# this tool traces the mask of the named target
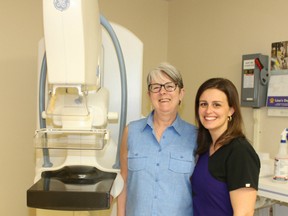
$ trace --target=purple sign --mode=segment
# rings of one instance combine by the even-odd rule
[[[267,102],[267,106],[270,107],[279,107],[286,108],[284,107],[288,108],[288,96],[268,96]]]

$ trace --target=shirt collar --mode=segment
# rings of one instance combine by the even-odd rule
[[[182,120],[178,114],[177,115],[175,120],[170,127],[173,127],[176,132],[181,135],[182,127],[182,123],[181,125]],[[149,115],[147,118],[147,123],[144,125],[143,130],[145,130],[145,128],[150,127],[152,130],[154,127],[153,123],[154,109]]]

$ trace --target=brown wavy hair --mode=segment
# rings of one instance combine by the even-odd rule
[[[208,130],[203,126],[200,120],[198,109],[199,109],[199,101],[200,97],[205,90],[210,89],[217,89],[223,92],[227,97],[229,107],[234,107],[234,112],[232,116],[232,120],[228,122],[228,127],[226,131],[216,140],[215,145],[225,145],[237,137],[245,137],[243,130],[243,123],[242,116],[240,108],[239,97],[238,92],[235,86],[230,80],[223,78],[212,78],[205,81],[199,88],[196,95],[195,102],[195,120],[198,127],[198,133],[197,142],[198,146],[196,152],[197,154],[201,154],[205,152],[209,149],[211,142],[212,144],[212,139],[210,134]]]

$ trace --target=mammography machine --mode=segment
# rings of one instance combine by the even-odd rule
[[[123,181],[120,174],[117,153],[123,128],[127,122],[141,117],[141,104],[142,62],[143,44],[130,31],[116,24],[110,24],[104,17],[99,15],[98,0],[43,0],[44,39],[40,41],[39,46],[40,65],[39,70],[39,129],[35,131],[36,164],[34,185],[27,190],[27,207],[36,208],[38,216],[67,215],[98,215],[99,210],[115,209],[115,201],[123,187]],[[115,211],[111,211],[106,215],[115,215]],[[110,202],[112,196],[114,198],[114,202]]]

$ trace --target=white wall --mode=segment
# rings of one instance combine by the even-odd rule
[[[170,1],[169,6],[168,61],[172,62],[184,73],[184,84],[186,87],[186,99],[184,99],[183,117],[194,123],[194,97],[199,86],[203,81],[211,77],[222,76],[230,79],[234,82],[240,94],[242,59],[242,55],[247,54],[260,53],[270,56],[272,42],[288,40],[287,15],[288,1],[284,0],[271,1],[269,0],[243,0],[239,1],[223,0],[214,1],[182,0]],[[280,134],[285,127],[288,127],[288,118],[274,117],[268,117],[266,108],[261,108],[259,112],[260,118],[257,120],[260,122],[259,141],[259,150],[269,152],[273,158],[276,153],[280,138]],[[242,108],[247,136],[253,141],[253,108]]]
[[[0,9],[0,26],[1,30],[0,39],[0,71],[1,75],[0,82],[0,89],[1,107],[0,111],[1,149],[0,154],[1,174],[0,183],[1,187],[0,200],[0,215],[5,215],[14,216],[21,215],[26,216],[29,211],[26,206],[26,191],[33,181],[34,169],[34,157],[33,138],[36,120],[36,76],[37,46],[38,40],[42,32],[41,1],[27,0],[23,1],[2,1]]]

